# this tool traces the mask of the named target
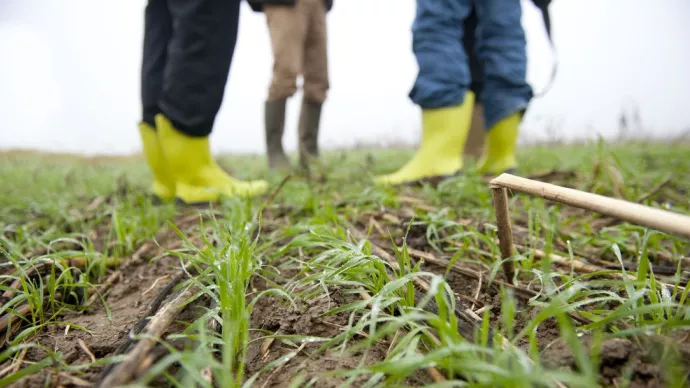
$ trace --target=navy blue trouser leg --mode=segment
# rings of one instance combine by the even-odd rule
[[[413,50],[419,66],[419,73],[409,97],[424,110],[452,106],[462,103],[471,81],[468,59],[463,46],[463,27],[473,6],[473,0],[417,0],[417,12],[413,27]],[[484,106],[486,128],[490,129],[497,122],[513,113],[526,109],[533,93],[526,81],[526,47],[525,36],[520,21],[522,11],[519,0],[481,0],[474,2],[477,20],[476,41],[476,53],[483,70],[483,89],[479,98]]]
[[[482,0],[475,3],[478,21],[477,36],[477,55],[484,67],[484,89],[480,99],[483,104],[487,130],[491,128],[499,121],[517,112],[526,110],[533,95],[531,87],[527,84],[526,77],[527,69],[526,38],[521,23],[522,8],[519,0]]]
[[[413,39],[413,49],[418,65],[418,75],[410,94],[412,101],[424,109],[429,109],[453,106],[462,103],[470,82],[468,59],[463,47],[463,24],[470,11],[471,0],[417,0],[416,16],[412,27]]]

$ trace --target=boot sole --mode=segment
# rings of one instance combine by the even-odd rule
[[[177,206],[185,207],[189,207],[208,208],[212,202],[196,202],[188,203],[184,201],[178,197],[175,197],[174,200],[166,200],[154,194],[150,194],[151,201],[154,206],[160,206],[169,204],[173,203]]]

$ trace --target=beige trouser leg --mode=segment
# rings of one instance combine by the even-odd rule
[[[278,140],[282,137],[284,114],[284,101],[295,93],[297,89],[296,81],[299,74],[303,75],[304,96],[299,119],[299,148],[301,165],[306,166],[308,159],[318,156],[318,135],[322,104],[325,100],[329,85],[327,46],[326,12],[324,0],[297,0],[295,6],[268,6],[264,8],[271,38],[274,61],[273,77],[269,89],[266,113],[267,130],[266,128],[270,164],[270,149],[275,149],[275,154],[280,154]],[[282,109],[276,109],[279,105]]]
[[[304,54],[304,48],[308,26],[308,3],[302,0],[298,0],[295,6],[288,6],[266,5],[264,8],[270,35],[274,60],[273,75],[268,94],[268,101],[282,100],[291,96],[297,91],[297,77],[301,73]]]
[[[304,95],[305,100],[315,103],[324,103],[329,85],[327,45],[327,31],[325,2],[322,0],[298,0],[309,4],[309,13],[308,17],[309,23],[306,36],[303,61]]]
[[[302,73],[304,80],[304,96],[307,101],[318,103],[324,103],[329,85],[327,46],[326,11],[324,0],[297,0],[295,6],[274,6],[268,5],[264,8],[270,35],[274,60],[273,75],[268,95],[268,101],[284,99],[294,95],[297,89],[297,77]]]

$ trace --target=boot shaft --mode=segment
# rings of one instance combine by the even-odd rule
[[[322,107],[321,103],[304,100],[302,104],[299,123],[299,146],[300,154],[309,157],[317,157],[319,153],[318,148],[318,135],[320,127],[320,123]]]
[[[278,99],[280,100],[266,101],[265,106],[265,137],[268,160],[269,168],[280,168],[289,166],[289,161],[283,149],[282,140],[284,132],[286,111],[286,99]]]
[[[266,101],[264,114],[265,128],[265,135],[266,145],[269,153],[283,151],[282,142],[283,133],[284,133],[286,109],[286,99],[279,99],[281,100]]]

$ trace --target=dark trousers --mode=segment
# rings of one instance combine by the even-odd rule
[[[145,21],[141,83],[141,96],[143,108],[143,121],[155,127],[154,115],[162,113],[172,122],[176,129],[190,136],[207,136],[211,133],[216,116],[221,105],[237,38],[240,4],[240,0],[149,0],[145,10]]]
[[[466,54],[468,57],[470,73],[470,89],[478,99],[481,94],[483,87],[483,80],[484,74],[483,69],[476,51],[476,31],[478,23],[477,20],[476,8],[473,6],[467,18],[464,23],[463,44]]]

